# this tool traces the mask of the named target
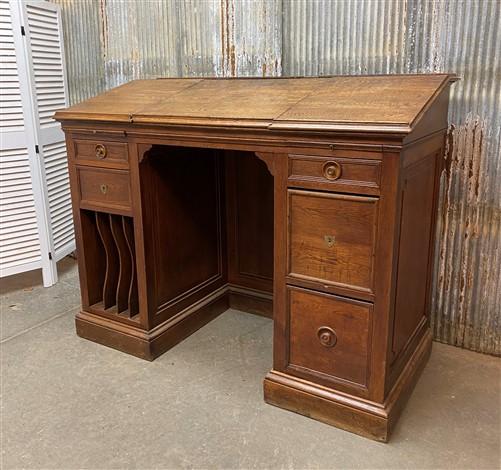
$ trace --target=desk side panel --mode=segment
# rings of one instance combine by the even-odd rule
[[[398,195],[399,205],[398,225],[399,231],[397,242],[398,252],[395,268],[396,282],[389,327],[388,357],[389,373],[386,385],[386,392],[390,391],[424,335],[429,331],[433,255],[440,177],[443,166],[444,136],[443,132],[429,137],[404,149],[402,155],[401,182]]]

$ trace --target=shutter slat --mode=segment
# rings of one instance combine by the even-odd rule
[[[26,147],[16,149],[0,149],[0,241],[2,247],[0,251],[0,271],[36,261],[41,260],[40,244],[28,154]]]

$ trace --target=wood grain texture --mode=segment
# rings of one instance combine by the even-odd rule
[[[107,259],[104,246],[100,235],[96,218],[97,214],[93,211],[79,210],[78,211],[78,231],[81,246],[78,250],[79,270],[80,285],[82,298],[82,307],[85,309],[103,300],[103,288],[107,267]]]
[[[124,233],[123,224],[123,216],[110,215],[110,225],[111,231],[118,253],[118,259],[115,263],[118,261],[119,267],[119,273],[116,290],[116,302],[117,312],[120,313],[127,311],[129,307],[129,295],[131,284],[133,271],[132,266],[132,259],[130,249]]]
[[[122,214],[130,214],[131,210],[130,183],[128,171],[103,169],[86,167],[81,166],[77,169],[80,191],[80,205],[84,208],[100,210],[106,210],[110,212]]]
[[[354,124],[360,127],[380,127],[409,132],[427,108],[432,97],[441,92],[452,79],[452,75],[442,74],[423,75],[365,76],[311,78],[258,79],[254,78],[226,79],[163,79],[134,81],[85,102],[57,112],[55,117],[59,120],[78,119],[135,123],[204,125],[293,129],[303,126],[352,130]]]
[[[381,164],[379,160],[368,160],[360,158],[332,157],[326,157],[306,155],[291,155],[289,159],[289,170],[288,185],[292,188],[318,189],[328,191],[353,192],[361,194],[379,195]],[[328,172],[333,168],[338,168],[338,173],[332,176]]]
[[[131,268],[130,283],[128,291],[128,302],[129,316],[133,317],[139,313],[139,304],[138,295],[137,276],[136,259],[133,222],[129,217],[122,217],[123,231],[131,262]]]
[[[220,188],[221,172],[219,159],[215,152],[171,147],[155,146],[146,156],[140,166],[142,193],[143,229],[145,236],[146,264],[151,268],[147,280],[154,290],[151,299],[152,313],[157,324],[163,321],[216,288],[220,287],[225,281],[223,239],[223,205]]]
[[[373,262],[375,254],[375,239],[377,219],[377,208],[378,200],[375,198],[293,190],[289,190],[288,206],[289,218],[289,235],[288,276],[291,283],[296,279],[318,282],[318,288],[322,289],[323,284],[373,294]]]
[[[236,152],[225,152],[226,181],[227,232],[228,268],[228,280],[232,284],[253,289],[272,292],[273,272],[273,179],[264,162],[260,160],[252,153]]]
[[[264,398],[267,403],[289,410],[377,441],[388,442],[398,419],[420,375],[430,356],[432,343],[429,330],[418,343],[404,369],[383,403],[365,400],[345,393],[338,393],[335,389],[317,386],[313,383],[275,370],[268,373],[264,381]]]
[[[395,312],[399,312],[393,321],[392,348],[394,358],[400,353],[420,323],[427,316],[427,287],[430,244],[433,235],[431,231],[433,215],[433,189],[435,182],[435,166],[438,155],[432,154],[408,168],[403,177],[401,197],[402,213],[400,223],[400,245],[397,269],[397,286]]]
[[[72,106],[66,110],[56,113],[57,119],[62,118],[94,120],[106,120],[122,122],[129,122],[137,111],[142,108],[153,107],[163,102],[171,96],[198,83],[201,79],[171,79],[167,80],[136,80],[120,86],[98,96]]]
[[[371,329],[372,321],[372,304],[355,301],[341,297],[332,296],[302,289],[290,287],[288,308],[289,312],[289,363],[288,368],[291,372],[320,383],[331,385],[337,382],[347,386],[367,388],[368,384]]]
[[[101,167],[128,168],[128,147],[126,142],[119,142],[84,139],[74,139],[75,153],[75,158],[78,163],[88,165],[95,165]]]
[[[411,126],[426,106],[431,97],[449,80],[448,75],[401,75],[334,77],[321,82],[315,92],[291,108],[275,120],[280,122],[297,121],[303,122],[310,121],[317,122],[398,124]]]
[[[96,225],[104,248],[106,263],[106,267],[103,285],[102,286],[102,300],[103,308],[106,310],[116,305],[116,296],[119,274],[120,276],[120,269],[118,252],[112,233],[110,221],[111,215],[102,213],[96,212]]]

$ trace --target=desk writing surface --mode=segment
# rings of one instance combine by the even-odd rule
[[[230,79],[167,79],[137,80],[121,86],[99,96],[56,113],[56,120],[80,120],[182,125],[213,125],[292,129],[317,123],[325,125],[336,125],[336,129],[379,125],[399,129],[412,127],[429,102],[451,81],[452,76],[444,74],[422,75],[346,76],[318,78],[290,78],[264,79],[252,78]]]
[[[110,90],[93,98],[86,100],[63,111],[56,112],[56,119],[60,116],[63,118],[68,115],[78,119],[96,121],[129,122],[131,117],[136,113],[138,109],[156,106],[158,102],[162,102],[168,99],[172,95],[192,86],[202,80],[199,79],[173,79],[169,80],[135,80]]]

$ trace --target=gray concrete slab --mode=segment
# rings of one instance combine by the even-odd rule
[[[80,303],[80,292],[78,288],[77,270],[73,259],[66,257],[58,263],[59,282],[54,288],[43,288],[41,270],[36,270],[19,275],[0,279],[0,340],[14,336],[57,316],[77,308]]]
[[[265,404],[262,399],[262,379],[271,366],[272,322],[261,317],[230,310],[155,361],[149,363],[76,337],[73,318],[77,308],[68,310],[64,298],[78,297],[78,287],[73,266],[65,281],[33,298],[33,291],[17,291],[18,315],[24,318],[11,331],[18,331],[1,342],[2,416],[1,468],[59,469],[178,468],[343,468],[437,468],[494,469],[500,467],[500,359],[435,343],[431,359],[408,404],[389,444],[380,444]],[[3,323],[14,321],[8,310]],[[61,313],[51,317],[46,311]]]

